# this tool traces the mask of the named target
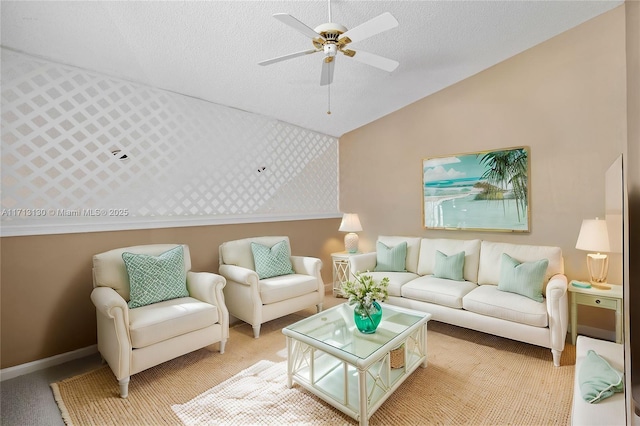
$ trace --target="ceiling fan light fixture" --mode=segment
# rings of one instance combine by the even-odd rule
[[[324,52],[326,56],[330,57],[334,57],[337,53],[337,48],[335,44],[333,43],[326,43],[323,48],[324,48]]]

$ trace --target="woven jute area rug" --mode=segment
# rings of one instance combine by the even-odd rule
[[[232,327],[225,354],[220,354],[215,347],[202,349],[132,376],[127,400],[119,398],[117,381],[107,366],[51,385],[66,425],[136,425],[185,424],[177,414],[193,409],[195,403],[208,404],[219,409],[199,408],[193,418],[181,417],[189,424],[241,425],[252,424],[358,424],[355,421],[296,385],[287,392],[285,372],[280,373],[281,388],[272,391],[256,382],[254,392],[233,393],[233,384],[244,374],[282,363],[286,358],[286,343],[280,329],[306,316],[304,312],[277,319],[263,325],[260,338],[254,340],[251,327],[245,324]],[[428,367],[417,369],[370,418],[370,425],[564,425],[569,424],[575,359],[575,346],[567,344],[563,353],[560,367],[553,366],[550,350],[432,321],[428,325]],[[242,416],[220,409],[235,403],[227,398],[243,399],[242,404],[247,407]],[[271,382],[279,382],[274,369],[268,372]]]

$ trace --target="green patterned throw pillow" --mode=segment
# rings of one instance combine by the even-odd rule
[[[440,278],[460,281],[464,281],[463,272],[465,256],[465,252],[464,251],[448,256],[436,249],[434,271],[433,276]]]
[[[549,263],[548,259],[542,259],[537,261],[521,263],[503,252],[501,260],[501,271],[497,289],[504,291],[520,294],[538,302],[544,302],[542,292],[545,274]]]
[[[291,262],[289,249],[285,239],[270,247],[265,246],[251,241],[251,247],[254,259],[255,269],[260,279],[264,279],[283,275],[294,274],[293,268]]]
[[[130,299],[128,303],[129,308],[134,308],[172,299],[189,296],[186,285],[186,273],[184,267],[184,254],[182,246],[178,246],[157,256],[125,252],[121,254],[129,277],[130,289]]]
[[[376,265],[374,269],[375,272],[406,272],[406,264],[407,244],[406,240],[392,247],[388,247],[385,243],[378,241],[376,245],[376,252],[377,258]]]

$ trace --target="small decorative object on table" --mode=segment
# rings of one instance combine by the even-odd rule
[[[355,273],[355,281],[348,280],[342,284],[342,292],[349,300],[350,305],[355,304],[354,313],[354,319],[356,326],[361,333],[370,334],[375,333],[382,316],[382,308],[377,301],[383,302],[388,295],[387,288],[389,284],[389,277],[385,277],[377,283],[370,274]]]
[[[394,349],[390,353],[390,366],[392,369],[396,369],[404,367],[405,354],[404,345],[403,343],[402,345]]]

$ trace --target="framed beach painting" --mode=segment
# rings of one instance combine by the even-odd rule
[[[511,148],[441,157],[427,158],[423,160],[423,208],[424,226],[429,229],[497,231],[514,232],[530,232],[529,147]]]

